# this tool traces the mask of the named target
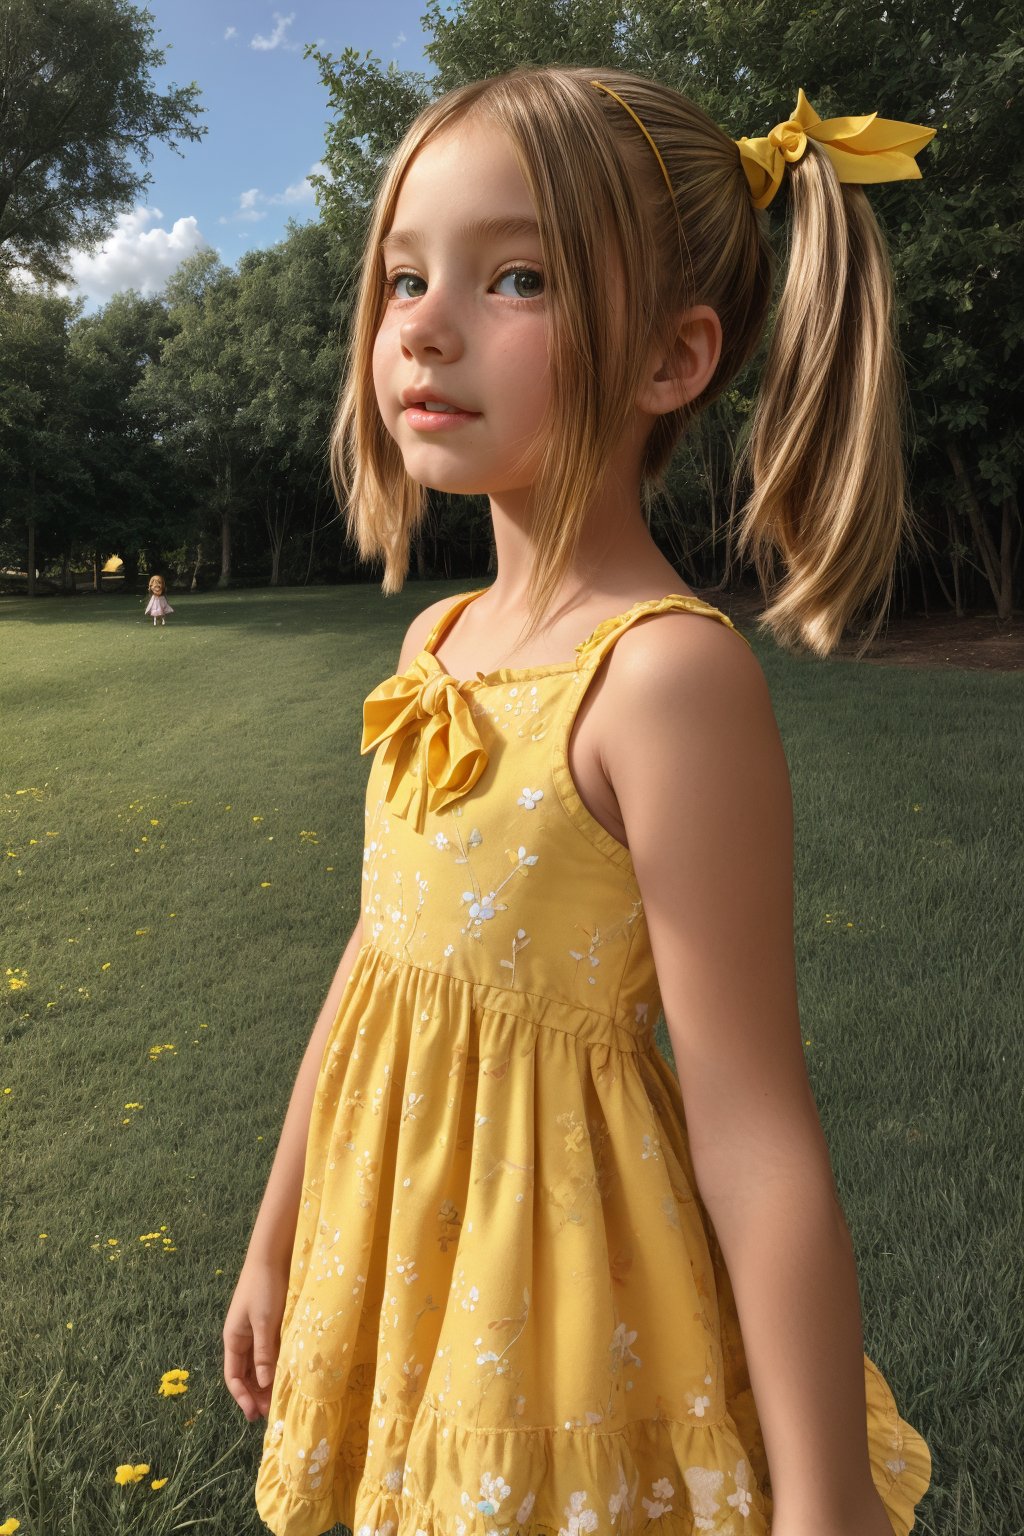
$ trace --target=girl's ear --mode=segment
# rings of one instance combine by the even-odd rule
[[[637,404],[640,410],[653,416],[667,414],[678,409],[701,394],[716,370],[722,347],[722,330],[718,314],[707,305],[698,305],[685,310],[679,318],[676,331],[667,347],[663,344],[652,349],[648,370],[637,396]]]

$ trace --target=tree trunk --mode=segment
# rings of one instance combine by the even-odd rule
[[[70,555],[66,548],[62,555],[62,566],[61,585],[62,591],[74,593],[76,590],[75,582],[73,573],[70,568]]]
[[[94,591],[98,592],[102,592],[103,588],[102,582],[103,570],[103,556],[98,550],[93,555],[94,575]]]
[[[35,543],[35,524],[34,517],[30,514],[28,525],[28,552],[27,575],[27,595],[33,598],[36,594]],[[30,471],[30,506],[34,503],[35,472],[33,467]]]
[[[221,568],[217,586],[222,589],[231,585],[231,537],[230,514],[231,488],[231,468],[229,459],[225,469],[224,490],[221,513]]]
[[[954,611],[957,618],[964,617],[964,608],[961,581],[961,549],[954,521],[952,509],[947,499],[946,504],[947,520],[949,529],[954,595]]]
[[[943,578],[942,572],[935,555],[935,551],[930,539],[925,540],[927,553],[937,580],[940,591],[948,606],[955,606],[955,595],[950,593],[949,589]],[[922,588],[923,586],[923,574],[922,576]]]
[[[1013,538],[1011,533],[1015,522],[1020,527],[1020,520],[1016,497],[1011,494],[1004,497],[1002,504],[1002,515],[1000,549],[1000,604],[997,617],[1008,622],[1012,617],[1013,609],[1013,571],[1014,561],[1011,554]]]
[[[198,574],[203,558],[203,550],[202,539],[200,538],[197,544],[196,560],[190,586],[190,590],[194,592],[197,588],[198,582]]]
[[[303,584],[308,584],[313,561],[315,545],[318,502],[314,499],[313,520],[313,524],[310,537],[310,548],[307,569]]]
[[[289,522],[294,493],[286,492],[283,513],[281,507],[280,487],[275,487],[273,493],[273,512],[271,512],[271,491],[267,489],[265,499],[265,517],[272,558],[272,566],[270,582],[272,586],[280,586],[280,569],[283,544]]]
[[[1010,619],[1012,612],[1011,552],[1012,533],[1011,500],[1016,511],[1015,497],[1003,498],[1000,547],[997,551],[985,522],[983,513],[966,470],[958,444],[949,439],[945,447],[970,520],[972,531],[996,605],[997,616],[1001,619]],[[1016,520],[1019,526],[1019,513]]]
[[[422,526],[416,530],[413,539],[413,545],[416,573],[417,579],[425,579],[427,574],[427,567]]]

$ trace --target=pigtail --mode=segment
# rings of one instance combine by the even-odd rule
[[[785,563],[785,581],[760,620],[782,647],[807,647],[822,657],[834,649],[849,619],[881,587],[884,602],[860,653],[866,650],[881,624],[892,592],[893,572],[902,537],[912,526],[902,454],[905,382],[893,332],[893,294],[891,270],[883,234],[862,188],[841,185],[825,153],[811,141],[800,161],[789,167],[790,241],[787,272],[744,459],[754,485],[739,531],[739,552],[751,549],[763,592],[769,589],[770,556],[777,549]]]

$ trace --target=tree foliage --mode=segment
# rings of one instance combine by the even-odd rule
[[[207,131],[194,122],[200,108],[197,84],[156,91],[151,73],[164,63],[164,51],[153,45],[152,13],[124,0],[5,0],[0,10],[0,270],[20,269],[48,282],[67,281],[66,261],[71,249],[92,250],[108,235],[119,212],[130,209],[151,180],[132,160],[149,161],[154,138],[176,149],[179,138],[196,141]]]

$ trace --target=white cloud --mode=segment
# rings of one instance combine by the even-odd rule
[[[261,51],[267,51],[282,47],[288,50],[297,50],[300,45],[287,40],[285,36],[286,30],[295,19],[295,12],[290,13],[286,18],[276,11],[273,14],[276,24],[274,29],[269,37],[258,34],[254,35],[250,43],[250,48]]]
[[[68,264],[74,287],[98,302],[105,302],[113,293],[132,288],[144,295],[151,295],[158,291],[184,258],[209,245],[193,215],[177,219],[171,228],[147,227],[163,217],[160,209],[140,207],[118,216],[115,228],[102,247],[95,252],[74,252]]]
[[[224,35],[224,40],[226,41],[238,37],[238,29],[233,25],[231,25],[226,28]]]
[[[322,161],[316,161],[300,181],[289,186],[281,193],[269,195],[268,201],[272,203],[297,204],[313,204],[315,200],[314,189],[308,177],[313,174],[326,175],[326,167]]]
[[[240,194],[238,208],[231,216],[221,216],[218,222],[223,223],[236,222],[256,222],[266,217],[266,210],[257,207],[257,200],[265,197],[258,188],[252,188]]]
[[[392,46],[393,48],[397,48],[406,42],[406,34],[400,31],[396,38],[394,40]]]
[[[286,187],[282,192],[264,193],[258,188],[251,188],[240,194],[238,208],[231,214],[219,218],[219,223],[254,223],[266,218],[268,208],[277,205],[284,205],[295,208],[308,207],[311,211],[315,202],[314,190],[308,178],[312,173],[326,175],[326,167],[322,161],[316,161],[302,179]]]

